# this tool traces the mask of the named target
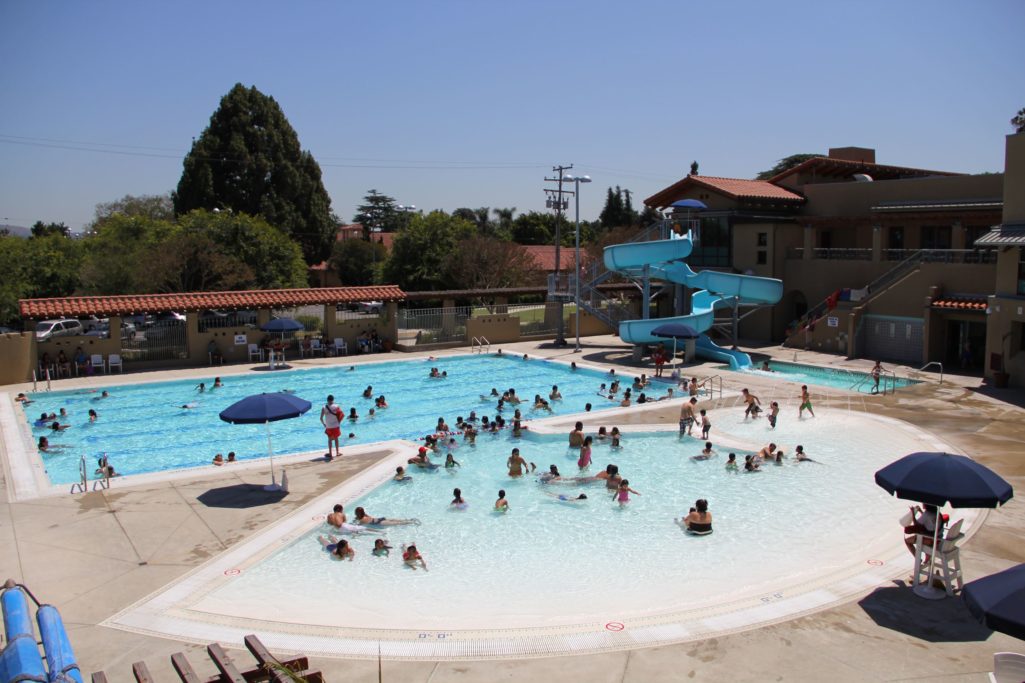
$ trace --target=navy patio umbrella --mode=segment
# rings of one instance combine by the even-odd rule
[[[1025,640],[1025,563],[1015,567],[968,583],[963,587],[962,596],[972,615],[988,628]]]
[[[283,393],[264,393],[244,398],[219,413],[220,420],[234,424],[257,424],[262,423],[266,425],[268,445],[268,454],[270,458],[272,482],[264,490],[277,491],[282,490],[282,486],[277,484],[274,473],[272,444],[269,423],[276,421],[298,417],[309,411],[312,406],[310,402],[291,394]]]
[[[673,339],[673,357],[675,365],[677,349],[677,340],[682,339],[686,340],[691,339],[696,339],[701,335],[692,327],[683,323],[665,323],[653,329],[651,333],[653,336]]]
[[[260,326],[262,331],[271,332],[277,332],[281,333],[299,331],[305,329],[303,324],[296,320],[289,318],[275,318]]]
[[[907,455],[874,473],[876,483],[890,493],[902,498],[940,507],[948,504],[955,508],[996,508],[1012,498],[1013,490],[1010,484],[990,469],[965,456],[938,452],[918,452]],[[919,596],[935,598],[945,594],[933,588],[930,584],[915,587]],[[939,524],[934,529],[933,548],[937,547]],[[930,553],[930,578],[935,560],[935,553]]]
[[[708,208],[707,205],[699,200],[693,199],[685,199],[674,202],[670,206],[673,208],[680,208],[694,210],[703,210]]]

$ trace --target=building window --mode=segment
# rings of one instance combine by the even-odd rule
[[[973,248],[974,242],[989,231],[991,227],[984,225],[980,226],[978,225],[971,226],[965,226],[965,248],[969,249]]]
[[[757,265],[767,265],[767,252],[764,250],[759,250],[757,253]]]
[[[732,244],[732,231],[728,216],[722,216],[717,217],[700,217],[700,242],[695,245],[691,255],[688,259],[688,263],[695,266],[710,267],[727,267],[731,266]]]
[[[1019,247],[1019,258],[1017,280],[1017,295],[1025,295],[1025,249]]]
[[[759,232],[757,235],[757,246],[762,247],[767,247],[767,233],[763,232]]]
[[[947,250],[951,249],[952,242],[951,231],[951,226],[922,226],[921,231],[921,248],[935,250]]]

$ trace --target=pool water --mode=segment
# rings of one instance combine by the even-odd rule
[[[775,361],[770,361],[769,366],[778,379],[803,384],[824,386],[863,393],[872,393],[874,383],[869,373],[858,372],[849,370]],[[898,377],[882,376],[880,387],[885,382],[887,391],[920,383],[918,381]],[[745,371],[762,375],[770,374],[759,369],[760,365]]]
[[[709,461],[691,461],[704,444],[671,432],[627,434],[619,451],[601,442],[594,447],[592,474],[614,461],[639,495],[621,509],[601,483],[578,486],[540,484],[534,476],[510,479],[504,463],[514,446],[541,471],[556,463],[564,476],[577,475],[577,452],[567,449],[565,436],[486,437],[455,452],[460,468],[413,473],[410,483],[387,481],[355,500],[341,500],[351,518],[356,506],[364,506],[370,515],[421,520],[421,526],[392,527],[385,533],[394,549],[386,559],[372,556],[373,536],[349,537],[357,553],[353,563],[331,560],[316,538],[332,530],[323,522],[205,596],[193,609],[242,616],[243,605],[259,605],[260,613],[307,624],[380,628],[480,628],[486,614],[486,628],[550,626],[607,619],[622,621],[636,614],[708,605],[787,581],[794,583],[857,563],[864,567],[865,553],[900,538],[897,520],[906,506],[873,484],[874,470],[919,447],[914,437],[899,429],[873,428],[870,419],[824,409],[817,418],[782,420],[777,431],[769,432],[765,419],[744,422],[741,410],[713,412],[713,430],[756,444],[777,441],[789,456],[800,442],[816,463],[787,462],[753,474],[727,472],[725,448]],[[706,537],[689,536],[673,523],[700,497],[708,498],[716,532]],[[414,541],[430,567],[428,572],[404,568],[399,545]],[[461,488],[469,508],[458,511],[449,506],[454,486]],[[510,511],[501,514],[492,509],[499,488],[506,490]],[[561,502],[544,493],[587,494],[582,503]],[[892,529],[893,536],[878,533],[880,528]]]
[[[314,404],[309,412],[298,418],[270,424],[275,454],[299,453],[327,448],[319,414],[328,393],[346,413],[355,406],[360,419],[343,421],[341,447],[397,438],[417,438],[431,432],[442,415],[454,429],[455,418],[474,412],[494,418],[497,399],[478,397],[496,387],[500,393],[513,386],[523,402],[519,406],[525,420],[549,416],[548,412],[531,410],[535,393],[547,398],[553,385],[558,385],[564,400],[551,403],[554,415],[582,412],[589,401],[596,410],[611,408],[614,404],[595,395],[600,383],[610,381],[606,373],[582,368],[573,372],[568,366],[539,359],[524,361],[518,357],[475,355],[429,360],[403,361],[347,366],[226,376],[223,387],[211,390],[213,375],[205,379],[206,392],[197,392],[198,381],[176,381],[108,387],[109,397],[101,400],[99,392],[66,391],[38,394],[26,414],[33,421],[42,411],[57,413],[65,407],[71,428],[58,434],[44,427],[32,427],[33,438],[46,435],[51,443],[68,446],[61,453],[40,453],[51,483],[66,484],[79,480],[79,455],[86,455],[91,472],[96,458],[106,452],[118,474],[134,474],[208,465],[215,454],[235,451],[239,461],[268,455],[265,425],[232,425],[219,420],[218,413],[248,395],[289,389]],[[372,384],[374,397],[385,394],[389,407],[367,417],[375,401],[362,398],[362,391]],[[430,366],[449,373],[446,379],[428,378]],[[502,414],[510,425],[515,406],[507,406]],[[95,409],[100,417],[94,424],[88,421],[88,409]],[[195,409],[181,409],[182,405],[196,403]]]

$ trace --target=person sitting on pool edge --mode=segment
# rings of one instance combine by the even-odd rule
[[[697,535],[706,535],[712,533],[712,516],[708,509],[708,504],[706,499],[700,499],[695,502],[695,507],[690,509],[689,514],[681,520],[673,520],[689,533]]]

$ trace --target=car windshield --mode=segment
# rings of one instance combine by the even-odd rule
[[[54,323],[45,322],[41,322],[36,324],[35,332],[42,332],[49,331],[53,327]]]

